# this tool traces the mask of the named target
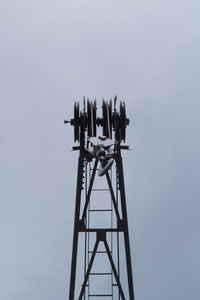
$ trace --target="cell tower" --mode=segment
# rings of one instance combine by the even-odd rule
[[[70,123],[74,128],[74,142],[78,142],[79,146],[74,146],[73,149],[79,151],[77,183],[75,209],[73,242],[71,268],[71,272],[69,294],[69,300],[94,299],[134,300],[134,294],[131,259],[127,214],[123,167],[121,150],[128,150],[130,146],[122,145],[126,138],[126,128],[129,124],[129,120],[126,116],[125,102],[120,101],[119,110],[117,108],[117,97],[115,97],[113,110],[113,100],[107,101],[103,100],[102,107],[102,116],[98,118],[96,101],[83,100],[83,106],[81,110],[79,108],[79,102],[75,102],[74,107],[74,118],[64,123]],[[83,267],[80,267],[81,262]]]

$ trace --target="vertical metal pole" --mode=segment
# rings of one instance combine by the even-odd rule
[[[119,279],[120,281],[120,254],[119,241],[120,243],[119,236],[119,232],[117,232],[117,268]],[[118,190],[119,190],[118,185],[118,176],[117,165],[116,168],[116,197],[117,207],[118,207],[119,201],[119,197],[118,193],[119,195]],[[119,288],[118,290],[118,300],[122,299],[121,298],[119,291]]]
[[[78,247],[78,237],[80,229],[80,211],[81,199],[81,195],[83,180],[84,159],[85,133],[85,129],[84,118],[82,115],[81,119],[81,123],[80,142],[80,151],[78,163],[77,187],[76,194],[75,214],[74,221],[74,225],[73,246],[72,253],[71,272],[70,283],[69,296],[69,300],[74,300],[75,287],[76,275],[77,255]]]
[[[89,233],[85,232],[85,253],[84,257],[85,255],[84,260],[84,277],[86,274],[87,258],[87,238],[88,234]],[[88,163],[86,160],[85,165],[85,200],[87,196],[87,192],[88,186],[87,188],[88,175],[88,171],[87,173],[88,167]],[[84,291],[84,300],[86,300],[86,291]],[[87,221],[88,223],[87,217],[89,216],[86,216],[86,228],[87,226]]]
[[[125,244],[126,258],[127,270],[128,280],[129,292],[130,300],[134,300],[134,293],[133,282],[132,267],[131,260],[130,245],[128,228],[127,213],[126,202],[125,191],[124,180],[123,167],[121,155],[121,151],[119,147],[118,148],[118,152],[116,158],[117,165],[119,178],[119,185],[121,200],[122,212],[124,224],[124,240]]]
[[[77,254],[78,247],[79,221],[80,210],[81,194],[82,187],[83,173],[84,159],[83,155],[80,154],[78,165],[78,172],[77,183],[76,200],[75,213],[74,226],[73,245],[72,254],[71,273],[70,283],[69,300],[74,300],[74,294],[75,286],[76,274]]]

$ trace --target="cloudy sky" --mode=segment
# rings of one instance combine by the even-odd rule
[[[127,134],[127,142],[133,150],[124,154],[127,200],[136,300],[180,300],[200,300],[200,243],[199,161],[200,143],[199,139],[200,89],[199,81],[200,75],[200,2],[196,0],[185,1],[175,0],[162,1],[98,0],[3,0],[0,4],[0,174],[1,181],[0,196],[0,231],[1,235],[0,252],[0,299],[5,300],[61,300],[68,299],[69,273],[71,255],[77,154],[69,151],[73,143],[73,129],[63,125],[63,120],[72,117],[74,100],[81,100],[84,95],[92,98],[97,97],[99,109],[103,96],[107,99],[116,95],[126,101],[128,114],[131,121]]]

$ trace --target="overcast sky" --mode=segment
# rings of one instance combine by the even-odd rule
[[[0,197],[1,201],[0,218],[0,300],[67,300],[70,271],[77,161],[77,153],[68,152],[73,144],[73,129],[63,125],[63,120],[72,117],[74,100],[81,100],[84,95],[92,98],[97,97],[99,110],[103,96],[107,99],[117,94],[119,98],[126,101],[128,115],[131,121],[127,134],[127,142],[134,151],[124,152],[124,162],[130,235],[136,300],[200,300],[200,245],[199,230],[200,224],[199,173],[200,77],[200,2],[196,0],[185,1],[175,0],[162,1],[96,0],[5,0],[0,3],[0,176],[1,180]]]

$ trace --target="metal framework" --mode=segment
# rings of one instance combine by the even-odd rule
[[[74,118],[65,122],[74,126],[74,141],[80,144],[72,148],[79,151],[77,183],[74,224],[73,242],[69,296],[69,300],[94,299],[127,299],[134,300],[134,294],[132,270],[127,213],[123,168],[121,150],[128,150],[129,147],[121,144],[126,139],[126,128],[129,123],[129,119],[126,116],[125,102],[120,102],[119,112],[116,107],[117,99],[115,96],[113,111],[112,108],[113,104],[112,100],[108,101],[103,100],[102,107],[102,117],[97,117],[97,111],[96,100],[91,102],[87,99],[87,106],[83,100],[83,109],[79,111],[79,102],[75,102],[74,107]],[[84,264],[82,275],[82,284],[77,287],[76,280],[78,252],[80,252],[78,244],[82,232],[84,235],[84,247],[81,247],[81,253],[84,252],[83,258]],[[123,235],[124,256],[126,264],[120,267],[121,249],[120,235]],[[95,181],[98,179],[100,183],[103,178],[106,183],[106,187],[95,187]],[[95,291],[92,287],[93,278],[95,278],[95,282],[99,282],[100,291]],[[97,260],[101,266],[101,271],[94,269],[95,260]],[[108,270],[106,263],[101,263],[102,259],[97,258],[101,256],[107,257]],[[102,135],[97,138],[97,127],[102,127]],[[104,284],[110,282],[110,289],[108,292]],[[128,284],[125,286],[124,274],[126,274]],[[109,225],[104,223],[108,218],[108,214],[110,219]],[[91,222],[95,219],[98,223]],[[105,266],[106,271],[102,271]]]

